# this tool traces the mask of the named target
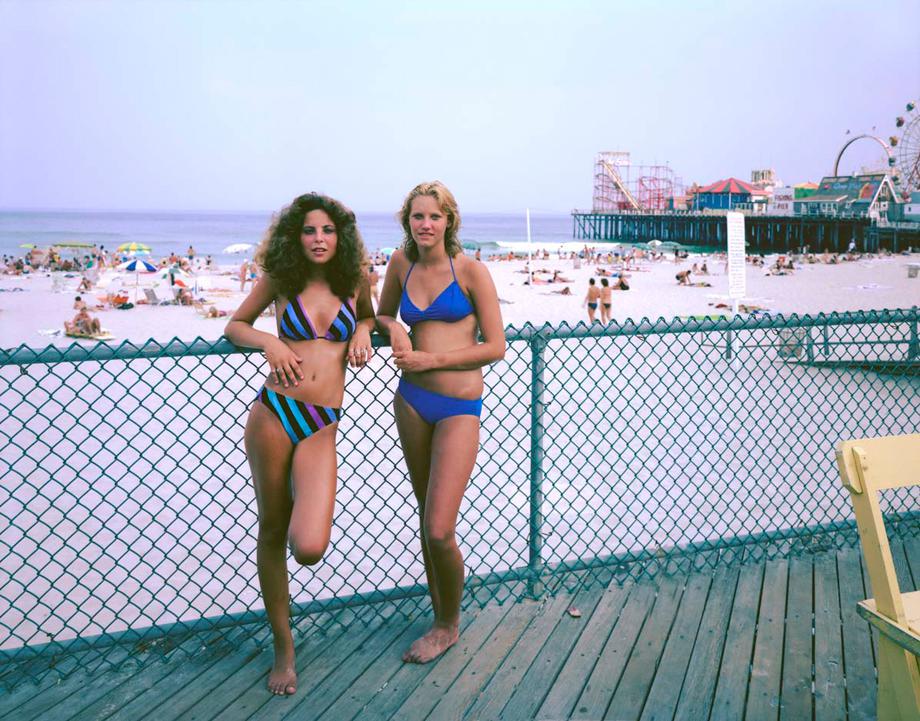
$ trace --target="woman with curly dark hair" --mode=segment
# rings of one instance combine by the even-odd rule
[[[259,580],[274,641],[275,660],[267,681],[270,692],[289,695],[296,691],[294,646],[290,625],[289,593],[285,546],[287,541],[297,562],[306,566],[318,563],[329,543],[337,482],[336,435],[344,393],[346,362],[359,369],[371,358],[370,332],[375,323],[367,280],[362,271],[367,259],[352,211],[334,199],[312,193],[298,197],[276,218],[256,252],[256,261],[265,271],[226,326],[225,336],[239,346],[261,349],[269,364],[267,378],[249,414],[245,432],[245,446],[254,481],[259,516],[257,559]],[[276,305],[277,336],[254,329],[254,322],[273,301]]]
[[[413,490],[418,503],[422,553],[434,614],[433,627],[412,643],[403,656],[405,662],[426,663],[438,657],[458,640],[465,565],[454,534],[460,505],[477,458],[483,387],[483,367],[505,357],[505,335],[495,286],[485,265],[463,254],[459,239],[460,215],[454,196],[438,181],[417,185],[408,195],[398,216],[406,236],[402,248],[394,253],[388,266],[378,308],[378,327],[390,337],[393,361],[402,374],[393,402],[396,423]],[[396,319],[397,311],[411,330],[411,337]]]

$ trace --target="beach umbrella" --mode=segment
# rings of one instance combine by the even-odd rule
[[[28,249],[32,249],[36,248],[36,245],[31,243],[24,243],[19,245],[20,248]]]
[[[156,271],[157,267],[145,260],[136,258],[118,266],[118,268],[124,270],[135,273],[135,302],[137,299],[137,292],[139,284],[139,272],[152,273]]]
[[[238,243],[227,246],[223,249],[223,253],[232,254],[245,253],[253,247],[253,245],[248,243]]]
[[[190,273],[177,266],[169,266],[167,267],[158,269],[160,277],[166,279],[171,275],[174,277],[189,277]]]
[[[83,242],[79,241],[63,241],[65,242],[53,243],[54,247],[61,248],[86,249],[94,247],[92,243]]]
[[[157,267],[146,260],[136,258],[118,266],[119,269],[137,273],[144,272],[150,273],[157,271]]]
[[[382,253],[388,257],[392,255],[395,251],[395,248],[391,247],[384,247],[386,248],[381,248],[380,251]]]
[[[650,248],[656,248],[662,245],[662,241],[657,239],[653,239],[646,244]]]
[[[116,249],[119,252],[136,253],[150,253],[151,248],[145,244],[134,242],[120,244]]]

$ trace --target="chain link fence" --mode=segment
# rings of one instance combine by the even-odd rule
[[[506,359],[487,369],[480,456],[462,507],[458,531],[476,604],[562,590],[680,570],[858,544],[848,499],[838,480],[833,451],[839,439],[917,432],[920,427],[920,312],[916,309],[808,317],[647,321],[611,325],[509,328]],[[0,621],[0,684],[8,687],[27,677],[37,681],[64,658],[80,651],[79,667],[104,667],[163,640],[231,626],[262,643],[268,637],[255,568],[256,507],[242,441],[246,415],[264,377],[263,357],[222,341],[160,344],[8,350],[0,353],[0,441],[2,445]],[[292,564],[292,609],[306,624],[316,611],[391,600],[407,615],[427,609],[415,507],[390,407],[398,378],[384,346],[369,367],[349,375],[339,437],[339,484],[332,542],[323,563],[307,569]],[[886,496],[888,522],[901,532],[917,533],[918,489],[903,489]]]

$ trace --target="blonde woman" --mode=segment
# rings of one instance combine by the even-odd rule
[[[505,337],[495,285],[485,265],[462,254],[459,239],[460,215],[454,195],[440,182],[421,183],[409,193],[398,216],[404,232],[404,242],[388,264],[378,311],[378,328],[390,337],[393,361],[402,374],[394,401],[394,411],[401,443],[418,508],[422,552],[434,614],[432,627],[412,644],[402,657],[405,662],[426,663],[444,653],[458,638],[464,575],[463,559],[455,534],[458,512],[477,457],[483,387],[483,367],[505,357]],[[411,330],[411,336],[396,319],[397,311]]]

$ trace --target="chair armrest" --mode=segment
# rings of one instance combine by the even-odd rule
[[[908,627],[899,625],[887,617],[878,613],[873,599],[868,599],[857,603],[857,613],[866,620],[880,632],[899,646],[915,655],[920,656],[920,635]]]

